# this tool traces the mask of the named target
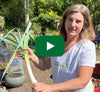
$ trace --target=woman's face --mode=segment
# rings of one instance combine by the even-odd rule
[[[74,37],[79,36],[79,34],[81,31],[83,27],[84,23],[84,18],[82,14],[80,13],[73,13],[67,17],[65,23],[65,29],[67,33],[67,37]]]

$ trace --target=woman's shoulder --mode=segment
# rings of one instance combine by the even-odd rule
[[[95,43],[90,40],[84,39],[83,41],[82,39],[83,47],[89,48],[93,48],[94,47],[95,49]]]

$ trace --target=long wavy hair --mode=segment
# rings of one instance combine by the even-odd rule
[[[64,12],[61,25],[60,34],[62,37],[63,35],[65,42],[67,39],[67,34],[65,28],[65,22],[67,17],[73,13],[77,13],[77,12],[82,14],[84,17],[84,23],[83,28],[79,35],[80,37],[80,39],[88,39],[93,41],[95,37],[95,34],[92,21],[91,18],[89,10],[85,5],[81,4],[74,4],[76,5],[69,6]]]

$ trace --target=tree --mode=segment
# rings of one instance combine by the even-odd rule
[[[4,16],[5,18],[5,26],[14,27],[20,27],[24,26],[24,13],[25,15],[24,7],[24,3],[23,2],[25,1],[21,0],[16,0],[18,1],[14,0],[5,0],[7,1],[3,0],[0,0],[1,5],[0,6],[1,7],[0,10],[1,11],[0,14]]]
[[[25,20],[26,22],[29,18],[29,15],[31,20],[35,20],[34,22],[40,23],[42,27],[44,25],[46,27],[53,28],[53,22],[55,19],[59,19],[60,17],[60,20],[62,16],[65,9],[70,5],[72,5],[78,3],[85,4],[89,9],[91,13],[91,15],[94,20],[94,25],[99,23],[100,15],[100,0],[84,0],[86,1],[82,0],[5,0],[7,1],[3,0],[0,0],[0,14],[4,16],[5,17],[6,25],[6,26],[13,27],[21,27],[25,26]],[[25,15],[27,16],[25,19]],[[25,1],[26,3],[26,4],[24,3]],[[25,6],[26,8],[23,7]],[[52,13],[51,15],[49,14]],[[30,3],[30,7],[29,5]]]
[[[29,0],[24,0],[24,6],[25,10],[29,9]],[[29,20],[29,11],[27,11],[27,13],[25,15],[25,26],[26,26]]]

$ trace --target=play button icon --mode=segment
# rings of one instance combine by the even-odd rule
[[[49,50],[55,46],[51,44],[52,43],[47,42],[47,50]]]
[[[36,38],[35,47],[36,55],[40,57],[41,56],[60,56],[64,54],[64,47],[65,49],[64,45],[65,46],[63,37],[59,36],[40,36]]]

